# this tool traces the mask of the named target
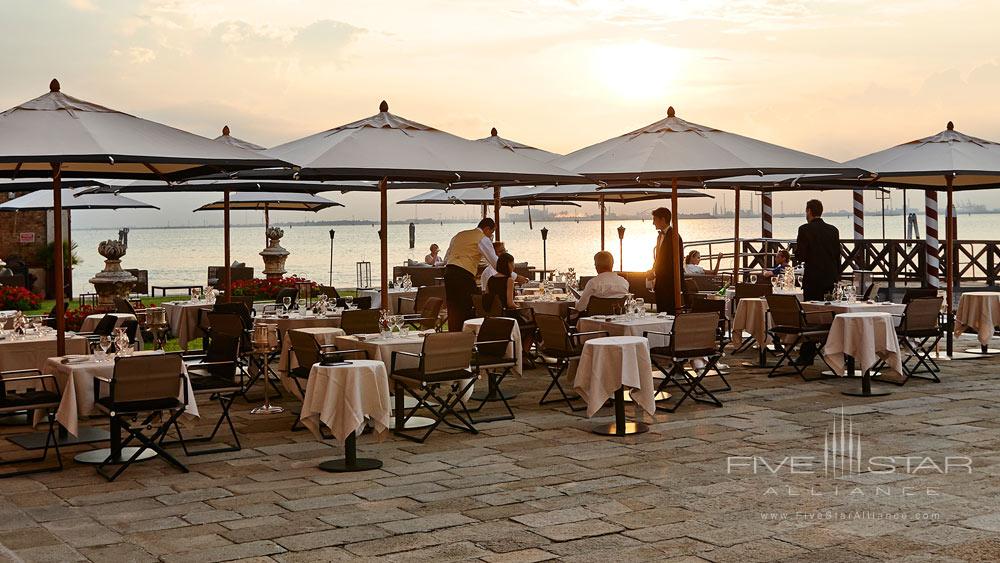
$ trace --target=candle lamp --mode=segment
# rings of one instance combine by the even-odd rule
[[[250,413],[256,415],[279,414],[285,411],[283,407],[271,404],[270,399],[269,388],[272,384],[272,378],[274,374],[269,365],[270,354],[278,347],[277,330],[277,325],[258,322],[253,327],[252,339],[253,347],[252,360],[263,382],[264,390],[263,404],[252,409]]]
[[[547,273],[547,241],[548,229],[544,227],[540,230],[543,246],[543,270],[542,275],[543,281]]]
[[[623,272],[623,241],[625,234],[625,227],[621,224],[617,229],[617,231],[620,243],[620,249],[619,264],[620,272]]]
[[[160,307],[150,307],[145,310],[145,323],[153,336],[154,350],[162,350],[165,343],[168,324],[166,318],[164,309]]]
[[[298,294],[298,299],[306,299],[306,303],[307,307],[311,307],[312,303],[311,301],[312,281],[302,281],[300,282],[296,282],[296,287]]]

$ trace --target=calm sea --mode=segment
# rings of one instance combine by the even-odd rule
[[[206,284],[208,266],[223,264],[222,230],[212,226],[172,229],[134,229],[130,231],[128,252],[122,266],[149,270],[150,285]],[[531,229],[526,221],[502,223],[502,238],[517,261],[526,261],[541,267],[543,252],[540,229],[548,227],[547,255],[549,268],[574,268],[586,275],[592,272],[592,256],[600,247],[599,221],[536,221]],[[329,226],[286,226],[281,245],[291,253],[286,266],[289,274],[296,274],[324,283],[329,282],[330,254]],[[379,267],[379,242],[375,225],[335,226],[333,281],[335,286],[352,287],[356,286],[356,261],[371,261],[373,279],[377,279]],[[408,249],[408,225],[395,223],[389,227],[389,265],[401,264],[407,259],[422,259],[431,243],[441,244],[443,253],[451,236],[466,225],[457,223],[425,223],[416,225],[416,249]],[[645,270],[651,266],[655,233],[650,221],[607,222],[606,247],[619,259],[617,227],[622,224],[626,229],[624,240],[624,264],[626,270]],[[95,249],[100,241],[118,237],[116,228],[104,230],[80,230],[73,233],[83,263],[74,270],[74,292],[91,287],[86,281],[104,266]],[[263,226],[238,226],[232,230],[232,257],[255,267],[258,277],[264,267],[258,253],[265,247]],[[729,218],[713,219],[681,219],[680,230],[685,241],[732,238],[733,220]],[[959,216],[959,237],[969,239],[997,239],[1000,213]],[[792,239],[803,219],[796,217],[775,218],[775,237]],[[869,238],[882,238],[881,216],[869,213],[865,224]],[[741,236],[760,237],[760,218],[741,219]],[[887,238],[903,238],[902,217],[886,217]],[[829,217],[845,238],[851,236],[850,217]],[[923,237],[923,217],[918,217],[920,233]],[[721,250],[732,251],[730,243]]]

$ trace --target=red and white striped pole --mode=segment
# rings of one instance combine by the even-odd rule
[[[761,237],[764,239],[773,239],[772,192],[761,192]],[[765,255],[762,261],[763,265],[768,266],[772,266],[769,255],[771,244],[765,241],[763,248]]]
[[[864,193],[862,189],[855,189],[853,192],[853,224],[854,240],[864,240]]]
[[[926,280],[929,287],[937,288],[940,287],[939,244],[938,227],[938,205],[937,192],[932,190],[925,191],[925,229],[926,233],[925,237],[926,255]]]

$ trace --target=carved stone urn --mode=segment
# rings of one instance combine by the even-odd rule
[[[137,279],[129,272],[122,270],[120,265],[121,259],[126,253],[126,246],[118,240],[105,240],[98,245],[98,253],[105,258],[105,268],[88,281],[95,286],[98,297],[98,305],[103,306],[114,306],[114,297],[121,297],[127,299]]]
[[[275,227],[268,227],[266,231],[266,236],[268,240],[267,247],[258,254],[263,258],[265,266],[263,272],[268,280],[273,280],[281,279],[286,272],[285,265],[289,251],[280,246],[279,241],[284,236],[284,232],[281,228]]]

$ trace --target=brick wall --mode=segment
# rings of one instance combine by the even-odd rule
[[[32,212],[0,213],[0,258],[6,259],[15,256],[19,256],[31,264],[35,259],[36,252],[45,244],[47,224],[45,211]],[[35,242],[31,244],[19,243],[20,233],[34,233]],[[6,201],[19,194],[13,194],[9,192],[0,192],[0,202]]]

